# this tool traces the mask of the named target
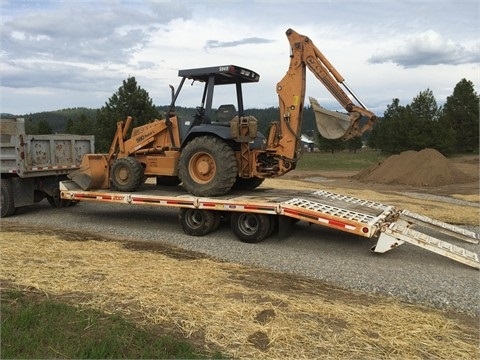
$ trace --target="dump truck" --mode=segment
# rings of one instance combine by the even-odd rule
[[[46,198],[52,206],[61,207],[74,204],[74,202],[61,199],[59,195],[59,181],[67,179],[67,173],[79,168],[82,159],[85,154],[94,152],[94,136],[63,134],[41,135],[26,135],[25,130],[25,121],[23,117],[13,119],[0,119],[0,160],[1,182],[1,218],[13,215],[18,208],[36,203]]]
[[[131,129],[132,118],[117,122],[117,129],[108,154],[89,154],[83,157],[80,170],[69,175],[83,190],[115,188],[120,191],[136,191],[147,177],[157,177],[159,182],[177,185],[180,181],[188,192],[197,196],[214,196],[226,194],[232,189],[255,189],[266,179],[281,176],[294,169],[303,152],[301,144],[301,128],[305,97],[307,68],[328,89],[345,110],[345,114],[323,109],[315,98],[310,99],[320,134],[330,139],[358,137],[371,128],[377,116],[367,108],[345,82],[345,80],[308,37],[288,28],[286,33],[291,49],[289,66],[285,75],[276,85],[280,111],[278,120],[272,121],[265,136],[257,131],[258,120],[245,114],[242,85],[259,82],[259,74],[249,69],[234,65],[227,65],[179,70],[180,83],[176,90],[172,87],[172,100],[164,119],[154,119],[150,123]],[[201,103],[191,121],[179,118],[175,111],[175,103],[186,80],[204,84]],[[223,104],[218,107],[216,121],[214,121],[212,104],[214,91],[219,86],[234,86],[236,94],[236,104]]]

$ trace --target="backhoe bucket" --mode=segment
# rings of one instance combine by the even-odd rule
[[[317,128],[322,136],[327,139],[336,139],[343,138],[348,135],[351,129],[352,125],[354,125],[356,120],[360,118],[360,114],[356,112],[353,112],[348,115],[328,110],[320,106],[318,102],[315,98],[310,97],[310,102],[315,114]]]
[[[84,154],[81,165],[79,169],[69,174],[68,177],[84,190],[109,188],[109,166],[105,155],[101,154]]]

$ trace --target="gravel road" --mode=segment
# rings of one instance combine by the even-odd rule
[[[224,224],[215,232],[203,237],[192,237],[184,234],[178,222],[178,210],[151,206],[134,206],[83,202],[65,209],[53,209],[45,200],[37,204],[20,210],[16,216],[2,219],[2,224],[11,224],[17,226],[34,226],[58,229],[59,234],[64,228],[73,231],[97,233],[120,239],[128,239],[152,242],[164,242],[186,249],[207,254],[219,259],[271,269],[276,271],[305,276],[324,281],[344,288],[391,296],[410,302],[466,313],[475,316],[480,316],[479,290],[480,285],[479,271],[409,244],[405,244],[385,254],[374,254],[369,251],[374,241],[300,222],[295,225],[293,234],[289,238],[280,240],[274,235],[260,244],[249,244],[238,241],[230,231],[228,224]],[[456,244],[478,254],[480,246],[461,242]],[[479,226],[469,229],[480,232]]]

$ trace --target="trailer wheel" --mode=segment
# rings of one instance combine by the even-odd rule
[[[232,187],[235,182],[238,173],[237,162],[233,149],[221,139],[211,136],[203,136],[192,139],[182,151],[179,161],[179,176],[184,186],[189,193],[198,196],[211,196],[222,195],[228,192]]]
[[[113,185],[117,190],[125,192],[136,191],[144,181],[144,170],[142,165],[136,158],[132,157],[124,157],[126,158],[117,159],[114,163],[111,170],[111,181]]]
[[[246,178],[237,177],[237,178],[232,188],[232,189],[239,190],[252,190],[256,188],[261,185],[264,181],[264,180],[265,179],[256,177]]]
[[[265,239],[272,231],[272,219],[271,215],[251,213],[243,213],[237,212],[232,214],[231,219],[231,228],[234,233],[242,242],[251,243],[258,243]]]
[[[14,201],[13,186],[11,179],[1,179],[1,218],[10,216],[14,214],[16,209],[14,205]]]
[[[179,220],[183,230],[187,235],[198,236],[203,236],[215,230],[219,227],[220,223],[220,216],[218,212],[209,210],[197,209],[181,208],[179,216]]]

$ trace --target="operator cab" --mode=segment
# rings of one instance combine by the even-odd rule
[[[235,85],[236,89],[236,98],[238,112],[238,116],[244,116],[244,110],[242,88],[242,83],[254,83],[259,81],[260,75],[251,70],[233,65],[226,65],[222,66],[179,70],[178,74],[182,79],[179,87],[176,94],[178,94],[186,79],[205,83],[201,104],[197,109],[192,126],[203,124],[212,124],[212,108],[214,91],[214,87],[220,85]]]

